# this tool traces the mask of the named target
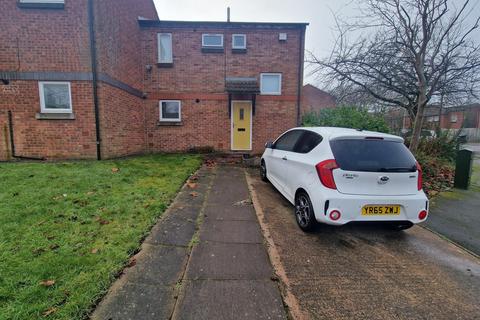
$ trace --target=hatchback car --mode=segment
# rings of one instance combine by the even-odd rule
[[[422,222],[427,218],[429,202],[422,188],[422,172],[420,166],[404,143],[403,138],[389,134],[351,129],[327,127],[312,127],[308,128],[295,128],[287,131],[273,142],[268,142],[261,159],[261,176],[263,180],[268,181],[293,204],[297,223],[302,230],[309,231],[319,222],[334,225],[341,225],[356,221],[382,221],[397,230],[407,229],[416,223]]]

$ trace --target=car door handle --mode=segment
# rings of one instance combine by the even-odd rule
[[[285,156],[281,158],[283,159],[281,160],[288,160],[286,156]]]

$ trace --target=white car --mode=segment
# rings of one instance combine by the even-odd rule
[[[302,230],[309,231],[319,222],[334,225],[341,225],[355,221],[384,221],[397,230],[407,229],[416,223],[422,222],[427,218],[429,202],[422,188],[422,172],[420,166],[403,142],[403,138],[389,134],[351,129],[328,127],[304,127],[288,130],[273,142],[268,142],[261,159],[261,176],[264,181],[269,181],[293,204],[297,223]]]

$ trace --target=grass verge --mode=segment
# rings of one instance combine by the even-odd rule
[[[117,275],[127,263],[129,256],[139,248],[140,243],[157,219],[164,211],[188,176],[196,170],[201,162],[201,157],[186,155],[152,155],[119,160],[48,163],[0,163],[0,319],[82,319],[86,317],[94,304],[106,291]]]

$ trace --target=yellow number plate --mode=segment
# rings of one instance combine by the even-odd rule
[[[371,216],[378,215],[399,215],[400,213],[400,206],[398,205],[367,205],[362,208],[362,215],[367,215]]]

